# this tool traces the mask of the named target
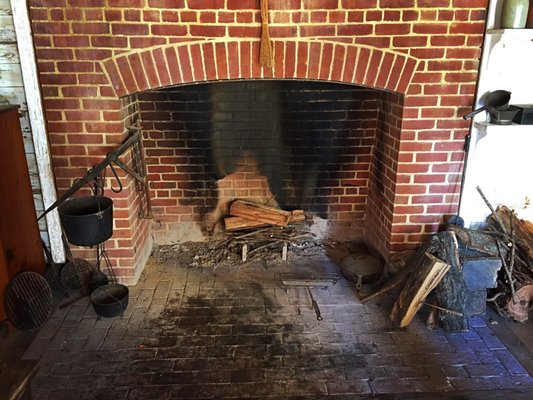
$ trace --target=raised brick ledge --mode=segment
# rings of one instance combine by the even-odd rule
[[[348,44],[331,41],[305,40],[273,40],[273,68],[261,68],[258,62],[260,42],[256,40],[216,41],[209,41],[180,43],[122,54],[102,61],[102,68],[115,92],[118,97],[147,90],[188,83],[232,79],[298,79],[340,82],[400,93],[408,93],[409,86],[418,65],[418,59],[401,53],[369,46]]]

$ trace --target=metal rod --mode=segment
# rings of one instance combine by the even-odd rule
[[[89,170],[86,175],[74,183],[69,190],[68,190],[36,219],[39,220],[66,200],[88,183],[98,177],[112,161],[127,150],[135,143],[139,140],[139,134],[135,133],[122,143],[118,149],[107,154],[106,158],[101,162]]]

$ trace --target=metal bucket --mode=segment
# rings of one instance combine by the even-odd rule
[[[104,242],[112,236],[113,232],[113,203],[112,199],[102,196],[86,196],[67,200],[58,207],[58,211],[67,240],[72,244],[82,246],[92,246]]]

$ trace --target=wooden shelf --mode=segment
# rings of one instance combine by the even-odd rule
[[[530,131],[533,135],[533,125],[528,125],[518,124],[514,123],[509,125],[505,125],[493,124],[489,122],[474,122],[474,127],[480,131],[485,132],[501,132],[499,133],[508,132],[525,132]]]
[[[510,39],[523,40],[533,39],[533,29],[489,29],[485,32],[488,36],[499,37],[505,37]]]
[[[531,28],[517,29],[512,29],[508,28],[506,29],[489,29],[488,28],[487,33],[492,34],[509,34],[522,35],[526,35],[532,33],[533,33],[533,29]]]

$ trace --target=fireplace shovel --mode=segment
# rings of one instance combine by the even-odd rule
[[[312,307],[315,312],[318,322],[323,320],[319,306],[314,297],[311,291],[311,287],[326,287],[335,283],[341,278],[337,275],[305,276],[301,276],[294,274],[281,274],[282,284],[287,287],[303,287],[307,289],[307,292],[311,301]]]

